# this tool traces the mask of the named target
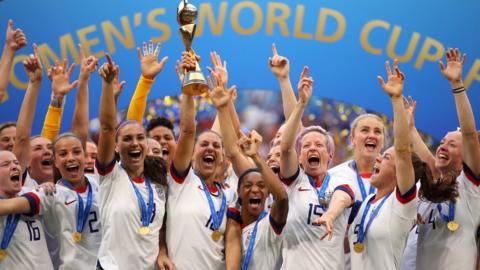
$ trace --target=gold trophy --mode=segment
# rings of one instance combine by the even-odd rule
[[[187,0],[184,0],[179,3],[177,10],[177,20],[180,26],[179,31],[180,35],[185,46],[186,50],[191,56],[196,63],[195,70],[191,71],[185,71],[184,77],[182,85],[182,92],[186,94],[197,96],[206,93],[208,90],[208,86],[205,77],[201,71],[199,64],[196,60],[195,52],[193,51],[192,46],[193,39],[195,35],[196,26],[195,22],[198,14],[197,9],[193,4],[189,4]]]

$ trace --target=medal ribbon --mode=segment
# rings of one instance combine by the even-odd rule
[[[252,232],[249,243],[248,248],[246,253],[245,258],[242,264],[241,270],[247,270],[252,256],[253,254],[253,250],[256,237],[257,230],[258,224],[267,214],[267,213],[265,210],[259,217],[256,222],[254,226],[253,232]]]
[[[366,199],[367,196],[365,186],[363,182],[363,180],[357,168],[355,160],[352,160],[352,166],[356,174],[357,178],[357,182],[359,186],[362,196],[362,201]],[[372,186],[374,185],[370,185],[370,187],[368,195],[375,193],[375,187]]]
[[[209,204],[210,210],[212,217],[212,225],[214,230],[219,230],[217,229],[221,226],[226,209],[226,198],[222,190],[220,185],[216,184],[219,192],[222,199],[220,209],[218,213],[215,211],[215,207],[209,190],[205,182],[199,177],[205,194],[207,198]]]
[[[15,231],[18,224],[20,218],[20,214],[14,214],[16,215],[9,214],[11,215],[8,215],[4,231],[3,237],[1,242],[0,249],[1,249],[5,250],[8,246],[11,239]]]
[[[61,183],[65,186],[76,192],[77,198],[78,202],[76,231],[80,233],[82,233],[85,225],[92,205],[93,199],[92,188],[88,180],[87,183],[87,188],[88,190],[86,204],[85,209],[84,207],[84,203],[82,198],[79,193],[75,191],[73,185],[69,182],[63,179],[61,179]]]
[[[131,184],[135,192],[141,211],[141,217],[142,227],[148,227],[150,223],[151,218],[153,214],[154,199],[153,190],[150,181],[145,177],[144,176],[144,181],[147,187],[148,193],[148,208],[140,192],[131,178],[128,176]]]
[[[321,199],[322,199],[325,197],[325,193],[328,186],[330,180],[330,176],[327,172],[324,178],[321,186],[320,189],[317,189],[315,184],[312,178],[309,175],[308,177],[310,185],[316,190],[318,198]],[[321,205],[321,206],[324,211],[326,207],[325,205]]]
[[[448,223],[448,222],[453,221],[454,221],[455,217],[455,212],[456,204],[455,202],[452,202],[448,203],[448,216],[442,214],[442,206],[439,202],[439,204],[437,204],[437,208],[440,214],[440,215],[444,221]]]
[[[388,195],[384,197],[380,203],[377,208],[376,207],[370,217],[365,229],[366,230],[363,230],[365,222],[366,217],[372,202],[374,198],[373,196],[369,199],[363,212],[363,213],[359,228],[357,242],[363,243],[369,228],[371,224],[379,212],[381,208],[385,202],[389,197],[391,194],[390,192]]]

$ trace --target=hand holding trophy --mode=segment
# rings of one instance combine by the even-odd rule
[[[181,37],[187,51],[195,62],[196,62],[194,70],[185,70],[184,78],[182,84],[182,92],[186,94],[197,96],[208,92],[208,86],[205,77],[201,71],[200,67],[196,59],[195,53],[192,48],[192,44],[195,34],[196,26],[195,22],[198,14],[197,9],[193,4],[189,4],[187,0],[182,0],[179,5],[177,9],[177,20],[180,26],[179,31]]]

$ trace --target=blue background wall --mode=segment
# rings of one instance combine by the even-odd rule
[[[377,75],[385,76],[384,61],[397,55],[401,60],[401,68],[407,76],[405,93],[414,97],[418,102],[416,124],[422,130],[440,139],[447,130],[452,130],[458,127],[453,98],[448,83],[439,72],[438,61],[448,47],[458,47],[469,56],[464,71],[469,96],[480,127],[480,55],[479,22],[480,2],[472,0],[453,1],[439,0],[414,1],[410,0],[397,1],[375,0],[351,1],[344,0],[312,1],[192,1],[199,8],[198,35],[193,43],[196,52],[203,56],[202,68],[211,65],[207,52],[215,50],[228,61],[230,81],[240,89],[255,88],[278,90],[278,84],[268,68],[267,60],[271,53],[271,42],[276,43],[280,53],[290,58],[292,82],[296,85],[302,66],[308,65],[315,80],[314,94],[354,104],[391,116],[391,107],[387,97],[381,90],[376,79]],[[30,0],[2,0],[0,4],[0,44],[4,42],[4,33],[8,18],[14,19],[14,27],[20,27],[27,34],[29,45],[18,52],[9,90],[9,99],[0,106],[0,121],[16,120],[27,80],[20,60],[32,51],[33,42],[40,45],[44,66],[49,66],[56,57],[79,60],[76,44],[80,43],[99,57],[109,50],[121,69],[121,77],[128,82],[119,101],[119,107],[127,106],[140,74],[139,63],[135,49],[144,41],[152,38],[163,43],[161,56],[168,55],[169,60],[166,67],[158,77],[150,94],[151,98],[178,94],[180,86],[174,70],[175,62],[184,47],[177,33],[176,10],[178,1],[152,0],[133,1],[119,0],[90,1]],[[34,126],[34,133],[40,131],[51,93],[50,84],[45,74]],[[90,84],[90,116],[97,117],[101,84],[100,77],[93,75]],[[68,97],[62,129],[68,129],[73,109],[74,92]],[[78,76],[78,67],[73,77]]]

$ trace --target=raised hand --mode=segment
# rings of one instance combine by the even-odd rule
[[[13,30],[13,21],[9,19],[6,34],[6,39],[5,44],[8,49],[10,49],[15,52],[24,47],[27,45],[27,40],[25,35],[21,29],[17,29]]]
[[[110,55],[108,53],[106,54],[107,62],[102,65],[99,69],[99,74],[105,83],[109,83],[108,84],[112,83],[119,72],[119,68],[113,61]]]
[[[308,103],[311,97],[313,88],[313,81],[312,77],[310,77],[308,73],[310,69],[306,66],[305,66],[300,76],[300,80],[298,84],[299,102],[305,105]]]
[[[285,79],[289,77],[289,60],[285,57],[278,55],[277,49],[275,44],[273,42],[272,46],[272,50],[273,56],[269,58],[269,66],[272,72],[277,79]]]
[[[227,62],[223,60],[223,65],[220,56],[215,52],[211,52],[210,55],[214,68],[213,69],[215,72],[220,78],[221,79],[224,86],[226,88],[228,83],[228,79]],[[210,70],[212,68],[206,67]]]
[[[161,44],[158,42],[154,50],[153,45],[153,40],[149,40],[148,47],[146,42],[143,43],[143,56],[141,50],[137,46],[137,51],[141,64],[141,68],[142,76],[148,79],[152,80],[161,72],[164,67],[168,57],[163,57],[159,63],[158,58],[160,51]]]
[[[34,50],[34,54],[33,55],[31,54],[27,60],[23,61],[23,64],[28,77],[30,83],[38,83],[42,81],[43,75],[43,67],[40,60],[39,55],[38,48],[36,44],[33,45]]]
[[[457,47],[456,49],[451,49],[447,50],[446,54],[447,62],[447,67],[445,67],[443,61],[439,61],[440,68],[441,72],[446,79],[452,83],[457,83],[462,82],[462,76],[463,66],[466,59],[466,53],[460,59],[460,53]]]
[[[398,60],[394,58],[394,62],[393,67],[394,71],[392,72],[389,61],[386,61],[385,63],[388,80],[386,84],[381,76],[377,76],[377,78],[384,91],[391,97],[401,97],[403,92],[404,82],[405,76],[400,70],[398,67]]]
[[[80,70],[79,79],[82,80],[87,80],[90,78],[90,74],[96,71],[96,69],[98,65],[98,59],[94,56],[92,56],[86,57],[83,49],[80,43],[78,46],[79,47],[80,63]]]
[[[255,131],[256,130],[252,130],[248,133],[248,137],[242,134],[240,138],[237,143],[240,148],[245,155],[249,157],[254,157],[252,156],[258,155],[259,149],[261,145],[263,140],[262,136]]]
[[[211,90],[209,93],[209,97],[212,101],[216,108],[225,107],[228,103],[231,97],[229,93],[227,91],[223,86],[223,82],[221,80],[220,76],[213,71],[214,70],[209,69],[211,76],[212,77],[208,77],[208,81],[209,87]]]
[[[70,84],[69,81],[75,67],[75,62],[67,69],[68,65],[68,60],[64,58],[62,67],[56,59],[55,66],[51,67],[48,72],[48,76],[52,83],[52,89],[53,95],[59,97],[63,97],[78,85],[78,79]]]
[[[415,127],[414,116],[416,110],[417,104],[417,102],[410,96],[408,96],[408,101],[407,98],[404,96],[402,96],[406,114],[407,114],[408,124],[409,124],[409,128],[412,129]]]

